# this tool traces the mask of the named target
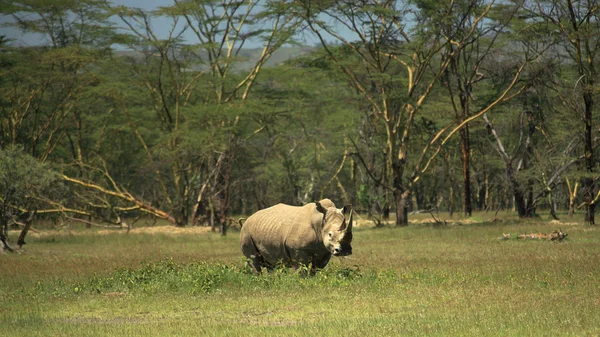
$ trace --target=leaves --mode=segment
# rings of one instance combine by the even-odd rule
[[[541,13],[535,1],[523,3],[461,0],[443,3],[425,0],[400,2],[296,1],[175,1],[154,9],[132,8],[95,0],[28,1],[2,2],[2,13],[15,18],[6,25],[43,36],[44,44],[26,47],[16,41],[0,40],[0,148],[20,147],[40,162],[59,165],[62,172],[81,182],[70,205],[87,209],[85,214],[134,215],[144,205],[174,216],[183,225],[195,206],[240,211],[261,208],[280,202],[302,204],[324,196],[362,203],[365,208],[394,211],[392,190],[415,192],[416,209],[457,199],[460,143],[448,136],[459,125],[494,104],[488,115],[507,151],[517,161],[527,158],[515,178],[535,190],[545,190],[545,179],[560,167],[582,155],[582,121],[585,104],[580,95],[597,92],[596,76],[589,76],[598,60],[593,51],[597,11],[580,4],[575,14],[577,31],[566,25],[565,4],[543,0],[553,11]],[[506,200],[507,186],[503,178],[505,161],[498,156],[484,123],[474,120],[469,125],[474,185],[501,200]],[[128,202],[98,192],[123,190],[132,195]],[[571,167],[565,174],[594,179],[595,174]],[[531,126],[530,151],[525,157],[523,141]],[[302,46],[302,38],[320,42],[318,47]],[[141,202],[133,211],[130,200]],[[512,84],[516,90],[505,92]]]

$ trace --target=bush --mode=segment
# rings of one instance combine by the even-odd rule
[[[367,283],[371,286],[386,285],[397,281],[397,277],[394,271],[383,271],[363,273],[357,268],[328,268],[318,272],[313,278],[299,272],[293,272],[283,267],[277,268],[274,271],[257,276],[251,274],[244,268],[233,265],[200,263],[182,264],[176,263],[172,260],[165,260],[155,263],[144,263],[139,269],[117,269],[111,275],[104,277],[95,276],[87,281],[77,283],[74,288],[76,293],[85,292],[98,293],[115,292],[140,293],[154,294],[160,292],[186,292],[193,295],[205,294],[224,289],[284,289],[327,286],[345,286],[360,283]]]

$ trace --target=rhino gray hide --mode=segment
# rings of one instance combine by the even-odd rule
[[[311,265],[310,270],[312,274],[326,266],[332,256],[346,256],[352,254],[352,209],[350,204],[338,209],[330,199],[325,199],[301,207],[279,204],[256,212],[246,220],[242,227],[240,235],[240,241],[242,252],[250,261],[254,273],[260,273],[262,266],[271,269],[280,262],[295,269],[302,265],[306,266]],[[348,222],[344,215],[350,213]]]

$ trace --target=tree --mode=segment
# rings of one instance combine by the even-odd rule
[[[484,70],[486,63],[498,49],[495,45],[497,40],[502,34],[511,21],[513,13],[509,12],[502,13],[503,17],[494,13],[493,17],[500,20],[486,20],[478,24],[474,24],[475,15],[485,7],[485,1],[456,1],[456,8],[452,17],[447,20],[438,23],[444,36],[455,36],[455,39],[463,39],[463,46],[457,46],[452,43],[446,44],[445,56],[455,55],[451,58],[448,69],[442,80],[447,88],[457,125],[461,123],[471,116],[471,112],[478,103],[474,97],[478,97],[477,84],[485,79]],[[463,186],[463,211],[465,216],[471,216],[472,212],[471,173],[471,145],[469,125],[467,124],[459,130]],[[465,40],[462,36],[471,34]]]
[[[11,223],[19,223],[19,218],[24,219],[25,224],[17,242],[20,247],[25,244],[25,237],[38,207],[45,204],[45,200],[51,199],[58,200],[60,197],[61,185],[59,176],[45,165],[40,163],[33,157],[23,152],[22,148],[10,146],[5,149],[0,149],[0,248],[4,251],[13,251],[8,240],[8,228]]]
[[[595,224],[595,209],[598,199],[596,182],[597,178],[596,168],[597,160],[594,153],[595,145],[593,131],[595,103],[595,92],[597,91],[598,63],[597,57],[600,52],[600,46],[598,32],[600,28],[600,2],[595,0],[575,1],[553,1],[533,0],[525,3],[525,7],[532,19],[540,25],[545,27],[558,43],[555,53],[557,59],[561,60],[560,64],[573,70],[570,75],[555,78],[553,86],[559,95],[561,103],[575,116],[579,116],[584,126],[582,136],[585,175],[581,178],[581,188],[584,198],[584,203],[586,208],[585,221],[590,224]]]
[[[425,145],[410,177],[406,178],[410,141],[414,132],[415,118],[421,111],[432,91],[446,73],[450,64],[471,41],[477,28],[484,24],[493,4],[474,2],[472,8],[465,16],[472,17],[472,23],[466,32],[457,29],[448,37],[438,23],[446,21],[455,16],[459,4],[453,3],[441,5],[437,2],[421,1],[406,3],[394,1],[385,1],[380,3],[336,1],[324,4],[320,2],[304,1],[299,5],[307,24],[341,72],[347,76],[352,86],[370,106],[373,122],[382,124],[386,137],[385,145],[381,150],[385,155],[385,171],[380,178],[370,171],[370,176],[392,193],[395,205],[397,225],[407,225],[407,205],[414,185],[449,138],[468,123],[496,105],[515,95],[507,95],[514,87],[524,65],[513,68],[514,80],[498,94],[497,98],[452,129],[450,124],[440,128],[438,133],[432,136],[431,142]],[[339,54],[326,40],[326,34],[334,38],[342,44],[345,54]],[[344,37],[325,17],[353,34],[354,40]],[[440,59],[436,57],[443,50],[449,52]],[[438,151],[429,152],[434,145],[438,146]],[[446,48],[450,44],[456,48]],[[448,131],[446,138],[441,136]],[[347,63],[353,58],[355,62]]]
[[[342,169],[348,157],[343,155],[349,144],[346,140],[346,134],[355,128],[355,123],[359,114],[352,106],[340,103],[352,99],[352,94],[321,59],[323,55],[319,49],[314,52],[276,67],[265,70],[255,86],[253,97],[246,104],[250,115],[256,124],[245,126],[251,130],[263,129],[243,143],[245,154],[256,154],[252,157],[238,159],[250,161],[248,183],[244,185],[244,191],[257,191],[251,199],[256,199],[258,206],[266,206],[280,202],[296,205],[302,205],[325,197],[339,198],[350,204],[352,193],[351,177]]]
[[[88,87],[98,82],[91,69],[92,65],[107,55],[110,46],[115,39],[105,11],[101,6],[104,2],[96,0],[83,0],[79,1],[55,1],[50,7],[45,1],[14,1],[2,6],[2,15],[10,18],[9,25],[47,41],[39,46],[13,46],[4,40],[2,44],[3,69],[0,96],[2,103],[0,123],[0,147],[21,144],[26,151],[42,161],[46,161],[62,144],[68,136],[69,128],[80,124],[82,116],[87,107],[82,105],[81,96]]]
[[[158,157],[155,149],[160,148],[164,157],[170,164],[170,173],[157,169],[155,179],[159,182],[161,198],[169,213],[173,213],[176,225],[184,225],[188,222],[190,207],[193,203],[192,218],[195,223],[207,201],[219,224],[225,226],[229,204],[230,172],[241,138],[237,135],[240,125],[241,102],[247,99],[261,69],[275,51],[291,38],[298,22],[278,8],[282,1],[265,1],[260,11],[260,2],[227,1],[175,1],[172,6],[163,7],[149,13],[138,9],[117,7],[113,10],[126,25],[133,40],[129,47],[144,53],[145,66],[138,68],[136,60],[132,67],[134,73],[133,84],[145,92],[156,114],[162,141],[151,146],[139,129],[142,123],[140,116],[132,116],[122,97],[116,97],[121,111],[126,114],[131,127],[147,155],[148,163],[156,163]],[[241,74],[232,74],[241,51],[246,41],[263,39],[262,52],[254,64]],[[160,38],[151,25],[152,19],[159,17],[167,18],[172,21],[167,38]],[[210,135],[216,126],[221,132],[210,138],[200,140],[187,132],[189,125],[204,123],[202,127],[207,129],[205,135]],[[197,40],[191,43],[182,41],[182,34],[189,30]],[[270,21],[272,28],[263,28],[261,20]],[[200,148],[192,143],[211,145]],[[205,193],[210,191],[209,197],[205,199]],[[199,158],[193,153],[203,153]],[[204,181],[197,181],[203,175]],[[195,195],[196,203],[191,202]]]

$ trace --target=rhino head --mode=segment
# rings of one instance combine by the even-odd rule
[[[347,205],[339,209],[333,206],[329,207],[321,202],[316,202],[317,210],[323,214],[322,223],[322,233],[323,243],[326,249],[331,252],[334,256],[345,256],[353,254],[351,245],[352,237],[353,214],[351,205]],[[349,214],[349,218],[347,221],[345,215]]]

